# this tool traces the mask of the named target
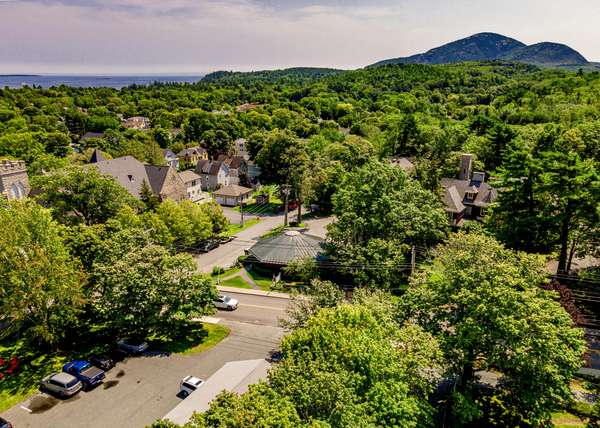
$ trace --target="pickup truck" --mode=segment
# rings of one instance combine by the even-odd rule
[[[105,377],[105,372],[86,361],[71,361],[63,366],[63,372],[70,374],[78,379],[87,388],[94,387],[103,381]]]

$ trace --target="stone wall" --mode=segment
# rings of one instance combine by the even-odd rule
[[[0,195],[8,199],[23,199],[29,194],[30,188],[25,161],[1,160],[0,163]]]

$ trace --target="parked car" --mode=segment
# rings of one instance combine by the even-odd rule
[[[13,428],[13,425],[6,420],[0,417],[0,428]]]
[[[40,387],[45,390],[52,392],[62,397],[68,397],[74,395],[82,389],[83,385],[77,378],[70,374],[62,372],[60,373],[54,373],[47,376],[40,381]]]
[[[204,380],[191,376],[186,376],[180,383],[180,395],[185,398],[203,384]]]
[[[218,239],[209,239],[207,240],[202,242],[198,247],[198,251],[202,253],[206,253],[220,246],[220,240]]]
[[[213,302],[216,308],[228,310],[234,311],[233,310],[237,309],[239,302],[235,299],[225,295],[221,295],[217,297]]]
[[[236,236],[227,236],[225,237],[221,237],[220,236],[219,241],[221,245],[224,244],[228,243],[236,239]]]
[[[118,349],[128,354],[133,355],[142,353],[148,349],[148,343],[143,340],[139,339],[131,338],[125,338],[118,340],[117,345]]]
[[[93,388],[102,382],[105,377],[105,372],[101,369],[92,365],[89,361],[71,361],[63,366],[63,372],[70,374],[77,378],[82,383],[85,388]]]
[[[115,361],[112,359],[106,356],[102,355],[98,356],[96,355],[92,355],[89,360],[92,365],[96,367],[105,371],[105,372],[110,370],[111,369],[115,366]]]

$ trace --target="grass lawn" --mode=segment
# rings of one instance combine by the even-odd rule
[[[581,427],[585,427],[586,424],[578,417],[569,413],[565,412],[556,412],[552,414],[552,422],[555,428],[566,428]]]
[[[276,214],[282,212],[282,202],[275,202],[271,201],[269,204],[265,204],[259,205],[253,202],[245,205],[244,209],[244,213],[250,215],[263,215]],[[237,206],[232,209],[239,212],[241,207]]]
[[[37,391],[39,382],[44,376],[53,372],[61,371],[62,367],[67,361],[67,357],[63,355],[52,354],[39,356],[34,355],[26,351],[23,341],[7,342],[0,346],[0,354],[3,358],[7,359],[15,354],[19,359],[19,365],[14,374],[7,376],[0,380],[0,412],[4,411],[24,400],[29,396]]]
[[[219,286],[232,287],[238,288],[251,289],[252,287],[248,284],[246,282],[240,275],[224,280],[218,283]]]
[[[278,235],[282,233],[284,230],[285,229],[283,225],[282,225],[273,229],[260,237],[260,239],[265,239],[273,237]]]
[[[239,265],[230,268],[224,271],[223,273],[216,275],[211,274],[212,277],[216,279],[222,279],[228,276],[230,276],[234,274],[239,272],[241,269]]]
[[[151,348],[155,348],[161,351],[172,353],[187,355],[202,352],[211,348],[229,335],[230,329],[222,325],[203,323],[194,323],[186,333],[184,337],[175,339],[159,338],[151,340]]]
[[[257,224],[257,223],[261,220],[256,218],[252,218],[245,221],[243,226],[238,224],[229,224],[225,231],[221,232],[221,236],[232,236],[244,230]]]
[[[260,288],[264,291],[270,291],[272,283],[272,277],[263,274],[254,269],[248,271],[248,274]]]

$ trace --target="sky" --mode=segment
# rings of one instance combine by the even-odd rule
[[[472,34],[485,31],[497,32],[530,44],[543,41],[551,41],[569,44],[590,60],[600,60],[600,0],[277,0],[0,0],[0,74],[30,73],[83,74],[199,74],[222,69],[244,71],[304,66],[329,67],[349,69],[362,67],[382,59],[411,55]]]

